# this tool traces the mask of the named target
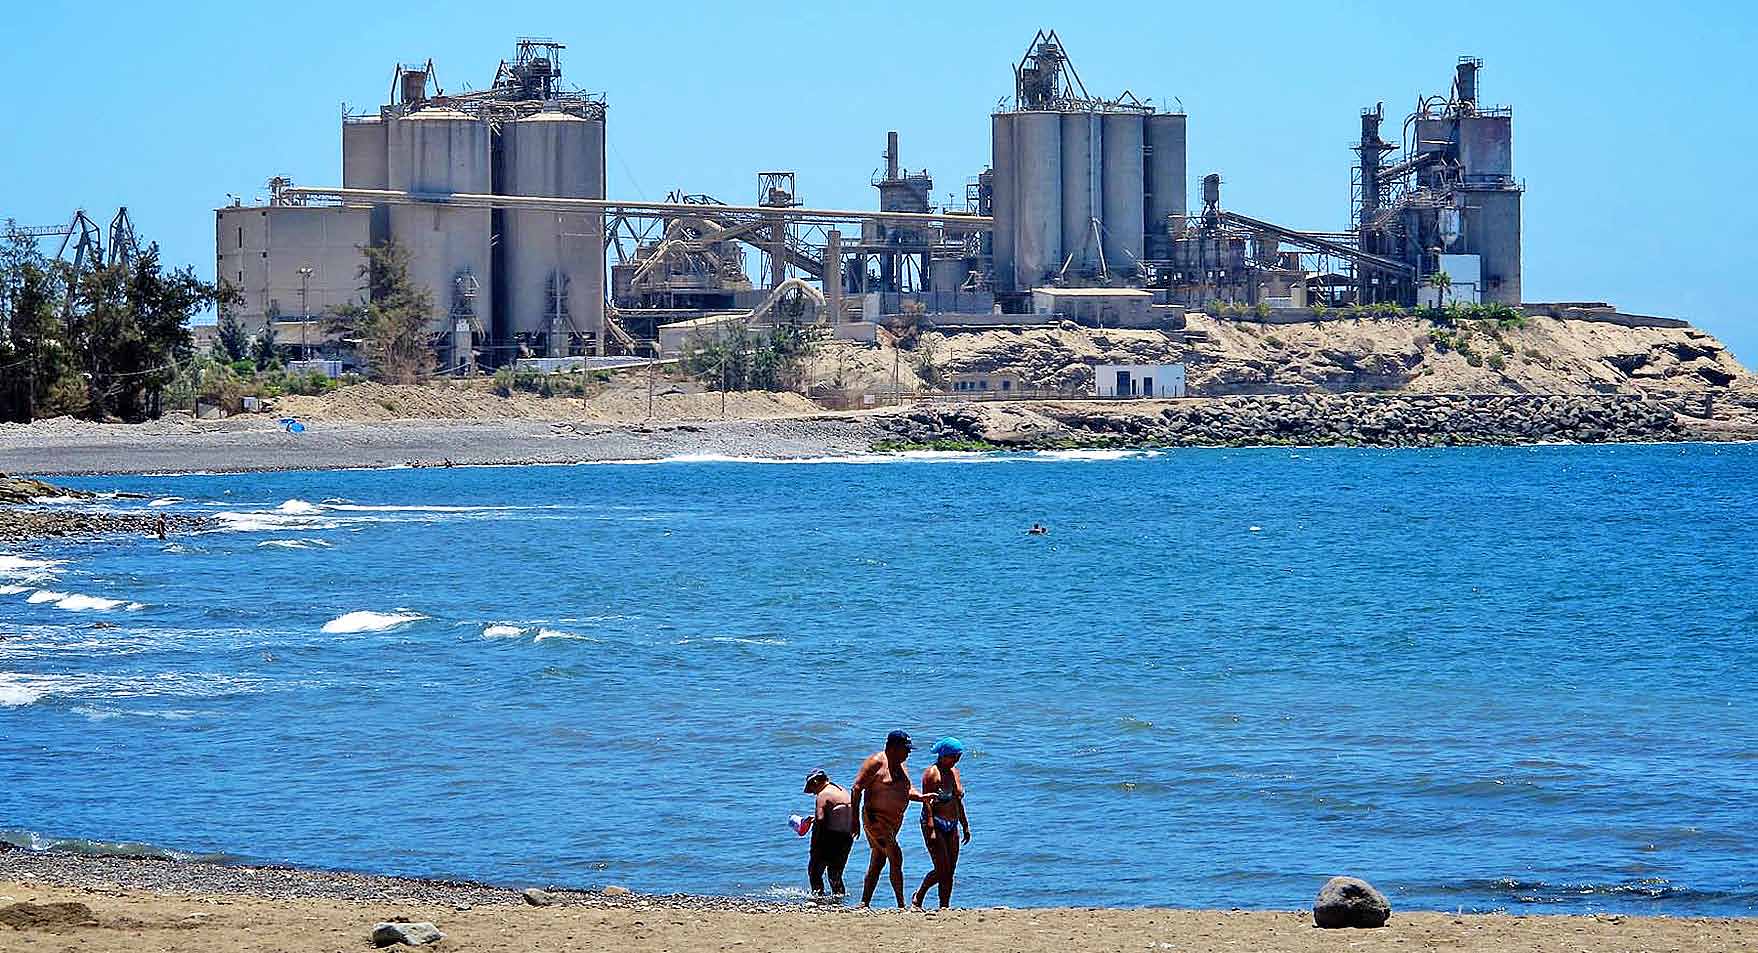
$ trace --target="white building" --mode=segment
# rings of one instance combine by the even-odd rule
[[[1100,397],[1126,398],[1135,397],[1178,398],[1185,396],[1186,374],[1184,364],[1152,365],[1128,365],[1100,364],[1094,366],[1094,394]]]

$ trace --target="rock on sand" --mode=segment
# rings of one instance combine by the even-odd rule
[[[402,922],[382,922],[376,925],[372,934],[372,941],[376,947],[384,947],[399,943],[413,946],[434,943],[446,937],[433,923],[427,922],[406,923]]]
[[[1391,908],[1385,896],[1367,882],[1356,878],[1338,876],[1330,879],[1321,888],[1313,906],[1314,924],[1322,928],[1375,928],[1383,926],[1391,916]]]
[[[521,893],[524,899],[530,906],[548,906],[554,904],[554,898],[547,892],[538,888],[528,888]]]

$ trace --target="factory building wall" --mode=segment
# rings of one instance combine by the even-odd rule
[[[221,309],[255,333],[262,329],[273,314],[289,320],[301,315],[302,266],[311,268],[307,306],[312,315],[329,315],[362,299],[364,281],[359,274],[365,259],[360,247],[367,245],[371,210],[363,206],[330,207],[260,206],[223,208],[216,211],[216,277],[238,288],[244,300]]]
[[[1466,202],[1459,252],[1480,255],[1483,283],[1482,294],[1484,302],[1521,305],[1522,283],[1521,241],[1522,193],[1514,188],[1494,190],[1473,190],[1460,193]]]

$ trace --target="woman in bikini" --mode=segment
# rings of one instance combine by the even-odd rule
[[[964,752],[964,744],[955,737],[946,737],[937,742],[931,749],[937,760],[923,771],[921,787],[923,798],[921,824],[925,845],[934,865],[933,871],[925,877],[914,896],[913,905],[920,908],[931,885],[938,887],[939,905],[942,909],[949,907],[953,886],[954,875],[962,843],[969,844],[970,832],[964,801],[964,790],[957,766]]]

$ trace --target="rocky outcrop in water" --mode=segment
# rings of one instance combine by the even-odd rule
[[[898,445],[985,444],[1008,448],[1231,446],[1262,445],[1353,445],[1402,447],[1663,441],[1694,438],[1671,402],[1637,395],[1412,395],[1311,393],[1163,401],[966,403],[942,402],[921,405],[883,420]]]
[[[12,504],[29,503],[37,499],[59,497],[79,499],[90,498],[93,494],[86,492],[58,486],[34,479],[13,477],[0,473],[0,504]]]

